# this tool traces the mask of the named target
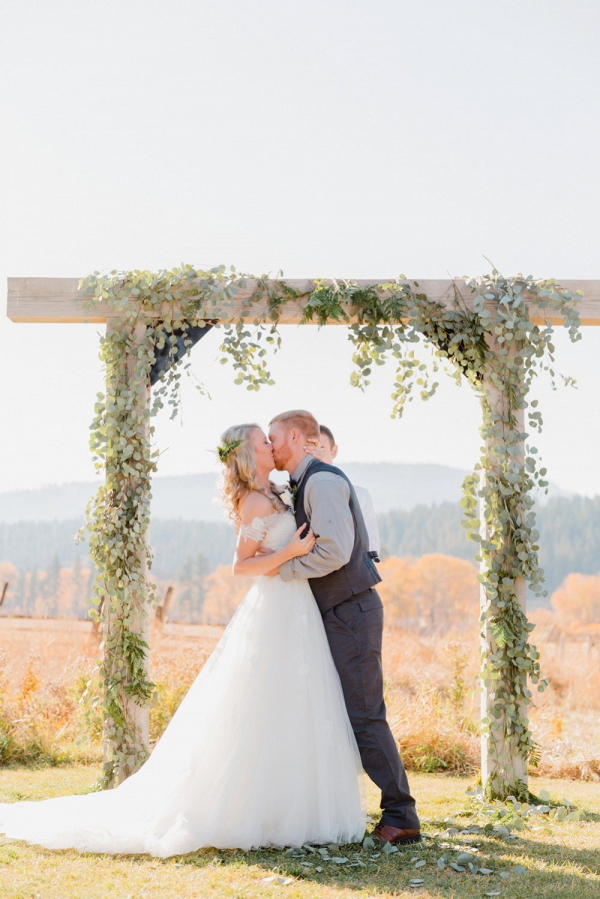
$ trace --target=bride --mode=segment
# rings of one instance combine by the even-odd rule
[[[233,573],[257,578],[231,620],[215,650],[191,686],[144,766],[111,791],[0,804],[0,834],[53,849],[66,848],[105,853],[148,853],[162,858],[206,847],[251,849],[260,847],[361,841],[367,823],[361,762],[319,610],[306,579],[284,583],[279,576],[265,576],[286,560],[309,553],[316,542],[313,534],[296,528],[293,511],[283,503],[268,480],[274,465],[271,444],[257,424],[230,427],[223,435],[218,454],[223,464],[223,496],[238,533]]]

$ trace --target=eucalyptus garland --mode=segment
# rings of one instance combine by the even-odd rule
[[[540,431],[543,421],[536,402],[526,399],[534,375],[546,369],[555,383],[553,328],[549,318],[541,325],[531,321],[530,306],[535,306],[538,318],[546,310],[561,314],[573,342],[581,338],[577,305],[581,298],[551,280],[536,280],[529,276],[503,277],[495,268],[489,276],[465,280],[475,299],[468,310],[457,290],[450,306],[433,301],[406,277],[366,288],[348,281],[316,281],[311,293],[301,293],[281,279],[252,278],[254,289],[238,322],[216,325],[222,332],[220,363],[232,362],[235,382],[253,391],[273,382],[266,361],[269,347],[276,350],[281,343],[278,325],[285,304],[302,302],[304,322],[346,322],[353,347],[351,383],[361,389],[368,387],[373,368],[395,359],[396,373],[390,415],[400,418],[415,389],[425,401],[435,393],[441,359],[457,381],[466,378],[477,393],[482,407],[482,455],[473,473],[463,481],[464,525],[470,538],[479,543],[480,579],[483,587],[481,675],[490,693],[490,718],[483,718],[482,729],[498,762],[484,790],[489,797],[527,796],[527,787],[501,766],[508,745],[525,763],[537,764],[537,750],[528,726],[529,680],[541,691],[546,687],[536,647],[528,641],[532,627],[520,605],[517,584],[525,582],[535,594],[543,593],[533,506],[533,488],[547,489],[546,470],[539,464],[536,447],[528,445],[521,459],[522,442],[528,437],[522,421],[526,409],[529,431]],[[101,342],[101,358],[106,366],[107,392],[98,396],[90,441],[97,468],[106,467],[106,482],[87,505],[85,526],[91,531],[90,548],[97,570],[92,617],[107,624],[104,660],[100,663],[107,752],[103,785],[118,782],[143,762],[146,754],[126,700],[145,706],[151,701],[155,686],[147,680],[145,663],[148,646],[139,633],[139,621],[156,602],[155,586],[147,581],[152,555],[143,538],[149,523],[150,482],[160,453],[150,447],[154,430],[150,420],[167,400],[177,415],[182,365],[171,364],[161,375],[149,407],[140,400],[140,391],[147,389],[156,349],[169,345],[169,359],[177,361],[177,333],[183,333],[186,355],[191,351],[188,328],[218,321],[251,277],[220,265],[207,271],[184,265],[173,270],[95,273],[79,283],[91,306],[110,302],[113,320]],[[414,348],[424,338],[432,353],[427,363]]]

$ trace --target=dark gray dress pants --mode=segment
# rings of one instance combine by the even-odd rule
[[[387,720],[383,691],[382,661],[383,605],[379,596],[373,588],[340,603],[324,613],[323,620],[334,661],[340,677],[350,721],[354,732],[365,772],[381,790],[382,823],[398,827],[411,829],[420,827],[414,799],[411,795],[405,770]]]

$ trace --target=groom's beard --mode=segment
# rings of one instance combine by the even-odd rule
[[[292,451],[291,448],[286,446],[275,452],[274,450],[274,460],[275,468],[279,471],[287,470],[287,465],[292,455]]]

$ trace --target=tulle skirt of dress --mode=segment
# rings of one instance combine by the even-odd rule
[[[362,839],[367,821],[362,766],[320,614],[306,580],[283,583],[279,577],[260,577],[246,595],[209,660],[196,678],[145,764],[115,789],[95,793],[0,804],[0,834],[55,849],[68,848],[101,853],[148,853],[159,858],[190,852],[205,846],[247,849],[270,846],[298,846],[304,843],[350,842]]]

